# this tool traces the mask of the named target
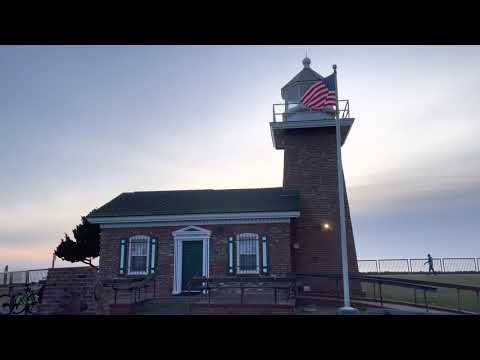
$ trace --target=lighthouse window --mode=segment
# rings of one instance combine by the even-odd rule
[[[259,273],[259,238],[258,234],[250,233],[243,233],[237,235],[237,273]]]

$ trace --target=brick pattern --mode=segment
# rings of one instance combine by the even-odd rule
[[[174,242],[171,233],[185,226],[171,226],[165,227],[124,228],[118,229],[102,229],[101,233],[99,270],[102,280],[139,277],[119,274],[120,254],[120,240],[136,235],[144,235],[157,238],[157,252],[156,263],[158,267],[156,278],[156,288],[157,296],[168,296],[172,293],[174,270]],[[206,225],[201,227],[210,230],[212,234],[210,240],[210,277],[224,277],[227,273],[227,245],[227,235],[245,232],[250,232],[269,235],[269,271],[271,275],[285,276],[291,272],[290,223],[274,223],[270,224]],[[128,252],[128,241],[126,248]]]
[[[97,269],[90,267],[73,267],[71,268],[63,268],[49,269],[46,281],[41,304],[39,306],[39,314],[45,315],[52,314],[96,314],[102,312],[95,300],[94,291],[95,285],[99,277]]]
[[[338,180],[337,175],[335,127],[328,128],[295,129],[287,131],[284,138],[284,179],[283,186],[288,189],[294,189],[300,191],[300,206],[301,216],[292,223],[292,241],[299,243],[299,249],[293,249],[293,270],[297,273],[328,272],[342,272],[338,211]],[[349,258],[349,272],[358,272],[358,267],[347,195],[345,199],[346,213],[347,245]],[[321,225],[326,222],[332,226],[332,231],[321,231]]]

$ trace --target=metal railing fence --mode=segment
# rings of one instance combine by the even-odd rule
[[[279,103],[273,104],[272,110],[273,114],[273,122],[277,122],[279,116],[282,122],[283,121],[285,113],[288,110],[299,104],[298,102],[289,102],[288,104],[284,103]],[[339,100],[339,115],[341,119],[350,118],[349,100]],[[315,110],[306,109],[306,112],[315,112]]]
[[[46,280],[48,273],[48,269],[33,269],[35,270],[18,271],[0,272],[0,285],[26,284],[38,283],[38,282]]]
[[[480,286],[420,280],[414,280],[398,276],[378,275],[379,276],[354,273],[350,273],[349,278],[352,302],[372,301],[379,302],[382,307],[389,303],[424,307],[427,312],[431,309],[456,312],[464,314],[473,314],[480,315]],[[327,282],[317,283],[315,289],[311,289],[307,292],[300,290],[297,296],[300,300],[306,298],[315,299],[334,297],[343,300],[343,275],[334,273],[312,273],[308,274],[296,274],[296,281],[303,284],[314,284],[315,279],[329,280],[330,284]]]
[[[400,273],[404,273],[429,272],[429,266],[427,262],[427,258],[400,258],[396,259],[374,259],[358,260],[359,273],[381,273],[385,272]],[[480,258],[470,257],[468,258],[433,258],[433,263],[435,272],[480,272]]]
[[[200,285],[202,290],[200,299],[210,304],[226,303],[231,304],[288,304],[291,300],[295,299],[296,293],[296,279],[291,277],[280,278],[267,276],[259,278],[251,278],[239,276],[234,278],[226,277],[209,278],[205,277],[193,277],[187,287],[186,293],[190,292],[192,287],[196,284]]]

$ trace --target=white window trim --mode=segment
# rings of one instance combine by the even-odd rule
[[[128,269],[127,274],[130,275],[148,275],[149,267],[149,261],[150,241],[150,237],[143,235],[136,235],[129,238],[128,262]],[[144,272],[136,271],[132,272],[131,269],[131,253],[132,240],[146,240],[147,244],[146,264],[146,268]]]
[[[259,245],[260,241],[260,236],[256,233],[241,233],[236,235],[236,262],[237,274],[259,274],[260,272],[260,261],[259,263],[260,257],[260,249]],[[239,244],[240,236],[243,235],[247,235],[245,234],[251,235],[255,235],[256,237],[256,270],[241,270],[240,267],[240,257]]]
[[[182,286],[182,265],[183,245],[183,241],[202,241],[203,247],[203,253],[202,276],[209,278],[209,242],[211,234],[211,231],[197,226],[188,226],[173,232],[172,232],[174,243],[174,273],[172,294],[179,294],[183,291]]]

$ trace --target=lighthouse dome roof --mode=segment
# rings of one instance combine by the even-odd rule
[[[310,67],[311,60],[307,57],[302,60],[303,65],[303,69],[289,81],[286,85],[282,87],[281,91],[281,95],[283,99],[292,102],[298,101],[301,96],[310,86],[319,80],[323,79],[323,77],[312,69]]]

